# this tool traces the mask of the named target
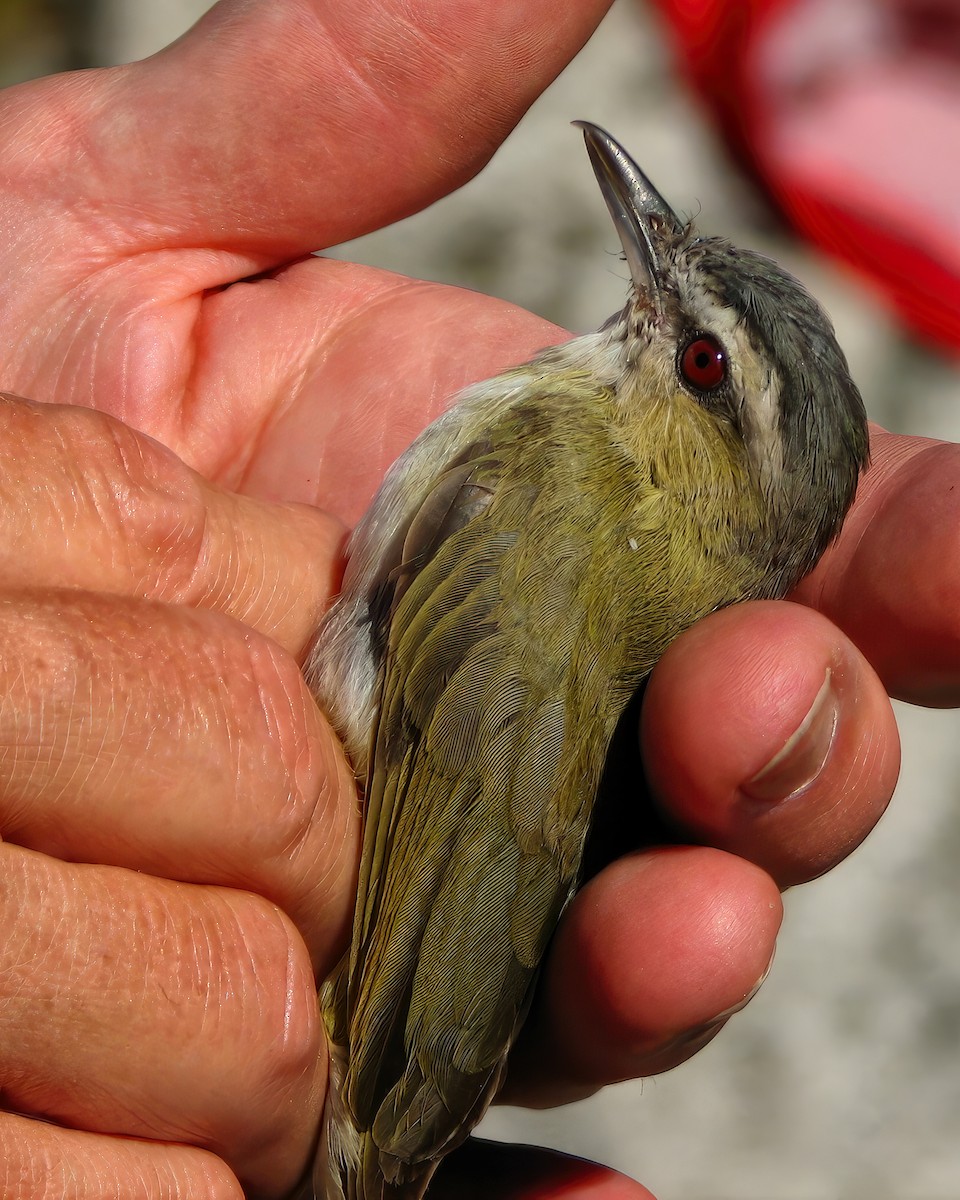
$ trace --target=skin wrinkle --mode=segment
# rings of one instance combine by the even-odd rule
[[[283,613],[291,608],[285,587],[281,584],[278,575],[270,575],[258,570],[255,576],[251,573],[247,574],[250,605],[251,611]],[[264,546],[263,561],[269,561],[269,555]]]
[[[65,389],[56,388],[55,394],[73,396],[93,407],[95,399],[102,388],[97,386],[102,373],[108,380],[112,373],[102,372],[99,366],[104,357],[104,342],[109,340],[114,306],[110,306],[101,313],[99,320],[95,322],[93,335],[85,322],[77,327],[77,334],[85,334],[88,345],[87,352],[78,354],[76,372],[82,383],[74,383]]]
[[[114,93],[117,81],[123,77],[126,68],[107,68],[95,77],[78,73],[57,77],[45,87],[39,82],[15,90],[11,102],[13,120],[20,118],[24,124],[8,137],[12,162],[25,182],[39,181],[39,187],[31,191],[31,195],[50,195],[49,184],[65,177],[73,178],[78,196],[109,194],[112,181],[99,162],[97,140],[93,133],[97,116],[109,111],[117,98]],[[60,204],[63,219],[70,219],[70,206],[64,197]],[[25,105],[16,103],[18,98],[25,101]],[[23,160],[24,153],[31,170]],[[57,165],[51,172],[50,163]]]
[[[64,737],[51,747],[43,762],[47,766],[55,759],[65,764],[72,764],[69,775],[55,775],[58,797],[82,793],[84,786],[89,784],[94,766],[101,767],[104,762],[114,764],[120,761],[119,748],[123,745],[128,723],[132,721],[135,707],[125,695],[121,677],[116,670],[116,655],[109,654],[90,664],[77,663],[73,669],[74,684],[86,693],[67,704],[72,719]],[[106,712],[94,723],[88,714],[102,712],[102,696],[108,697]],[[104,780],[97,777],[95,786],[109,788],[109,773]],[[121,638],[114,647],[121,655],[124,643]],[[152,726],[146,721],[148,744],[153,732]]]
[[[292,943],[288,949],[286,960],[285,980],[283,994],[284,998],[283,1009],[282,1031],[280,1041],[281,1048],[284,1049],[293,1042],[292,1029],[292,1020],[296,997],[296,976],[294,950]]]
[[[362,61],[355,45],[344,47],[342,38],[331,20],[323,18],[333,16],[336,10],[331,8],[321,13],[319,6],[309,4],[301,7],[303,12],[310,18],[318,31],[318,41],[333,51],[336,59],[329,72],[340,75],[345,84],[354,83],[361,94],[370,101],[381,117],[390,118],[391,109],[388,99],[393,102],[397,97],[387,95],[384,86],[388,78],[381,73],[381,66],[366,55]],[[366,116],[365,104],[361,101],[349,106],[352,112],[364,112],[366,117],[364,124],[375,125],[374,115]],[[391,69],[396,67],[396,59],[390,62]],[[367,66],[367,71],[361,70],[361,65]]]
[[[227,560],[230,594],[242,598],[246,609],[251,612],[278,613],[290,608],[286,585],[282,581],[279,571],[274,569],[275,553],[273,547],[260,541],[257,547],[257,553],[249,553],[246,545],[240,547],[240,554],[233,545]],[[257,570],[245,569],[243,560],[257,563]]]
[[[12,777],[18,774],[18,767],[24,756],[23,746],[26,740],[20,732],[24,721],[28,727],[35,722],[38,727],[37,736],[40,747],[44,745],[44,710],[42,705],[37,712],[27,700],[20,702],[20,696],[30,697],[25,658],[16,657],[16,676],[10,679],[10,687],[0,690],[0,731],[10,726],[10,734],[0,742],[0,772],[4,766]],[[29,768],[27,782],[28,787],[44,764],[39,755]],[[10,826],[15,826],[15,813],[9,813],[13,820],[4,821],[0,833],[0,837],[9,833]],[[4,671],[9,669],[9,658],[4,656]]]
[[[254,678],[261,700],[261,711],[267,728],[264,741],[279,746],[281,760],[290,761],[290,747],[294,751],[287,779],[293,784],[284,788],[282,798],[271,823],[270,852],[280,862],[300,860],[309,850],[315,854],[313,836],[317,828],[323,827],[327,832],[324,857],[328,866],[317,874],[310,893],[318,898],[318,912],[324,911],[323,901],[332,891],[329,880],[339,878],[341,871],[333,872],[342,857],[353,863],[354,856],[341,853],[348,843],[348,828],[346,822],[335,819],[337,794],[332,783],[339,776],[335,764],[324,765],[326,756],[314,746],[306,734],[304,710],[282,686],[270,686],[260,671],[254,671]],[[277,710],[277,698],[286,706],[286,715]],[[273,653],[269,651],[270,665],[277,665]],[[315,865],[309,861],[304,865],[309,869]],[[282,682],[278,671],[277,681]]]
[[[56,269],[66,257],[65,250],[71,243],[72,231],[69,217],[65,226],[54,225],[50,211],[42,213],[34,229],[24,211],[0,197],[0,230],[4,236],[1,244],[7,253],[0,252],[0,264],[11,273],[16,270],[18,260],[31,262],[40,278],[48,267],[51,271],[51,282],[46,292],[31,299],[39,311],[43,311],[43,305],[55,301],[62,293],[55,284]],[[8,314],[16,309],[12,306],[21,297],[7,294],[0,297],[0,305]],[[49,203],[45,207],[50,210],[55,206]]]
[[[99,785],[109,790],[118,766],[122,770],[119,748],[126,744],[128,728],[132,725],[133,702],[120,685],[121,674],[115,669],[110,675],[115,685],[110,688],[106,719],[102,721],[96,746],[86,750],[86,756],[90,764],[85,783],[93,773],[93,765],[100,767],[106,762],[108,766],[107,776]],[[97,693],[94,686],[95,680],[91,675],[88,679],[88,704],[85,711],[89,713],[96,712]],[[142,739],[143,750],[148,754],[154,735],[154,727],[148,724],[146,737]]]
[[[338,341],[346,342],[348,350],[354,327],[362,330],[371,313],[381,308],[387,311],[398,292],[408,304],[414,300],[416,291],[435,295],[439,285],[413,283],[412,289],[402,283],[380,292],[356,307],[348,318],[340,321],[331,339],[333,346]],[[360,412],[359,419],[363,421],[365,438],[364,449],[367,458],[375,460],[392,460],[407,441],[412,440],[421,427],[421,421],[409,430],[409,436],[401,446],[385,451],[393,432],[387,423],[368,419],[371,400],[376,407],[383,403],[382,384],[374,380],[377,390],[368,396],[366,408]],[[318,478],[327,473],[330,455],[322,442],[318,447],[315,470]],[[448,303],[460,301],[459,289],[453,293],[447,288],[443,288]],[[448,402],[460,387],[450,387],[445,383],[443,389],[444,400]],[[401,420],[409,420],[408,414],[401,413]],[[440,389],[432,388],[435,395]],[[332,354],[328,347],[327,358]]]
[[[326,846],[325,865],[319,869],[310,864],[314,878],[307,900],[329,908],[329,897],[341,894],[354,894],[358,854],[355,840],[350,838],[350,827],[344,820],[334,823],[336,837],[327,837]],[[330,932],[330,949],[310,954],[317,975],[327,973],[347,945],[351,913],[347,907],[342,916],[340,929],[335,929],[328,919],[327,926]],[[325,813],[331,807],[328,787],[325,783],[318,794],[317,807]]]
[[[60,544],[68,552],[75,546],[82,546],[87,540],[86,520],[80,497],[87,483],[81,472],[72,473],[69,503],[64,503],[58,478],[51,477],[42,482],[44,497],[44,516],[53,523],[51,543],[56,545],[56,536],[60,536]],[[117,550],[111,541],[109,552],[112,567],[115,563]],[[59,461],[66,461],[65,448],[61,443]],[[65,582],[68,586],[71,581],[65,578]]]
[[[42,927],[37,929],[35,938],[30,940],[16,936],[20,930],[11,913],[8,919],[4,920],[4,928],[10,932],[0,952],[0,1026],[7,1024],[15,1027],[15,1021],[8,1022],[5,1016],[4,1009],[9,1003],[30,995],[25,986],[25,969],[39,954]],[[6,909],[13,904],[14,891],[12,886],[15,873],[4,871],[5,886],[0,887],[0,911],[6,915]],[[0,848],[0,860],[9,863],[10,859],[9,849]],[[25,889],[27,902],[36,901],[36,894]],[[8,1085],[10,1081],[5,1078],[4,1083]],[[6,1092],[7,1085],[1,1091]]]
[[[182,601],[198,600],[215,610],[222,610],[229,599],[242,600],[247,591],[236,548],[227,541],[227,555],[212,553],[212,547],[222,545],[221,540],[212,536],[209,509],[203,509],[197,552],[192,556],[193,566],[189,580],[178,598]],[[214,563],[217,567],[211,581],[210,569]],[[195,586],[200,580],[200,587]]]
[[[11,899],[4,904],[12,903],[17,895],[25,896],[31,910],[41,913],[45,919],[27,930],[12,912],[4,925],[10,932],[2,953],[5,1000],[0,1007],[0,1019],[14,1029],[19,1024],[15,1013],[12,1022],[2,1012],[13,999],[25,1006],[49,1003],[70,992],[70,979],[64,980],[54,972],[47,970],[40,976],[43,986],[39,988],[33,973],[36,965],[50,958],[58,966],[69,965],[62,947],[70,945],[74,930],[67,929],[68,940],[62,943],[58,936],[65,910],[69,908],[69,900],[60,877],[41,878],[42,865],[35,856],[23,861],[9,845],[1,852]],[[9,1069],[6,1082],[11,1082]]]
[[[120,440],[113,428],[105,429],[106,438],[97,437],[95,449],[102,455],[105,441],[108,456],[105,470],[83,470],[80,476],[80,484],[83,489],[78,505],[78,533],[88,536],[92,517],[98,538],[111,548],[111,567],[136,586],[143,572],[137,570],[137,557],[144,554],[136,536],[140,506],[133,498],[137,485],[125,477],[122,469],[117,469],[118,458],[122,464]]]
[[[114,370],[118,378],[120,396],[126,397],[132,394],[131,380],[135,372],[130,368],[134,357],[132,350],[134,346],[133,323],[134,313],[121,318],[122,328],[122,337],[120,349],[117,359],[119,366]],[[127,406],[123,404],[118,415],[127,416]]]
[[[279,402],[265,406],[241,448],[231,449],[230,460],[231,471],[237,473],[231,480],[232,491],[243,492],[248,490],[249,474],[258,449],[294,403],[316,358],[325,355],[325,335],[318,317],[315,337],[302,339],[300,352],[290,356],[290,361],[285,363],[283,377],[276,380],[273,391],[283,397]],[[205,297],[201,302],[191,339],[193,349],[193,369],[185,382],[185,397],[199,396],[202,390],[198,383],[198,362],[203,360],[198,348],[200,342],[208,338],[216,345],[224,318],[221,308],[230,301],[230,294],[237,289],[261,288],[268,284],[281,285],[284,280],[275,276],[257,281],[241,280],[225,288],[214,297]],[[199,402],[184,405],[181,430],[188,428],[192,419],[198,427],[202,420],[199,411]],[[212,322],[217,324],[215,331],[208,328]],[[211,315],[211,305],[217,306]]]
[[[277,1027],[277,1035],[260,1056],[247,1065],[253,1069],[253,1085],[260,1089],[265,1085],[289,1087],[287,1064],[292,1057],[293,1078],[302,1077],[308,1057],[311,1064],[316,1050],[315,1040],[296,1030],[294,1023],[298,1007],[298,992],[303,995],[303,974],[296,971],[296,943],[288,936],[287,927],[278,909],[266,901],[259,900],[244,907],[250,915],[241,924],[237,910],[230,906],[216,922],[205,923],[203,950],[211,967],[219,962],[232,961],[230,973],[213,971],[218,993],[205,995],[205,1008],[200,1036],[221,1036],[221,1012],[239,1013],[239,1025],[261,1028]],[[275,930],[279,930],[285,947],[282,988],[262,986],[263,964],[253,947],[276,945]],[[286,1052],[299,1041],[300,1053],[291,1055]],[[245,1107],[241,1103],[236,1118],[244,1122]],[[227,947],[234,957],[222,954]],[[298,973],[300,978],[300,988],[295,987]],[[307,1057],[303,1051],[309,1047],[311,1053]]]
[[[228,776],[234,783],[234,796],[241,792],[240,784],[244,774],[243,768],[244,758],[241,730],[235,728],[235,724],[231,719],[231,707],[228,701],[228,688],[224,680],[224,685],[218,690],[215,697],[217,704],[211,717],[215,720],[217,730],[226,745],[222,757],[224,762],[229,765]]]
[[[195,368],[193,357],[183,358],[193,343],[187,336],[176,346],[171,338],[176,324],[196,322],[204,286],[232,277],[235,262],[226,262],[214,281],[198,278],[198,270],[178,272],[175,293],[159,302],[154,289],[131,308],[131,294],[155,269],[150,261],[155,255],[145,255],[135,262],[112,263],[75,284],[62,302],[53,307],[63,309],[61,318],[51,326],[59,330],[55,342],[21,356],[32,365],[28,373],[10,377],[23,391],[51,399],[69,396],[87,404],[89,398],[105,392],[119,399],[113,414],[137,423],[138,412],[127,411],[130,403],[143,404],[143,399],[162,383],[165,394],[185,388]],[[173,326],[167,336],[159,340],[159,325]],[[179,308],[184,310],[174,323],[169,315]],[[83,353],[74,354],[76,345],[83,344]],[[126,282],[117,288],[115,275]],[[188,286],[185,292],[179,281],[181,276]]]
[[[222,555],[213,554],[212,546],[219,545],[212,536],[211,511],[209,506],[198,503],[189,507],[195,510],[188,516],[186,508],[168,537],[170,543],[169,558],[178,564],[177,571],[183,578],[174,579],[168,569],[166,555],[153,581],[155,593],[167,603],[192,605],[217,612],[228,612],[230,603],[241,599],[227,590],[222,566],[210,579],[211,564],[222,562]],[[233,560],[235,548],[227,538],[226,542],[228,562]]]
[[[201,591],[195,584],[208,566],[210,536],[209,513],[198,482],[183,470],[170,471],[173,463],[159,446],[131,436],[124,426],[109,422],[106,431],[121,468],[116,474],[116,483],[108,482],[109,499],[102,510],[106,526],[111,501],[115,511],[109,530],[127,551],[130,577],[137,587],[168,601],[187,602]],[[151,553],[145,556],[143,543],[149,539]],[[222,584],[219,593],[213,593],[214,601],[223,597]],[[182,580],[175,578],[173,563],[177,575],[186,575]]]
[[[36,793],[49,786],[55,802],[82,791],[84,784],[89,782],[95,766],[99,766],[98,753],[106,753],[106,724],[101,725],[99,746],[88,748],[87,743],[91,734],[96,735],[96,727],[89,719],[89,714],[96,712],[93,681],[89,674],[76,680],[77,686],[85,691],[85,697],[78,696],[68,704],[68,716],[61,741],[51,744],[46,766],[58,765],[51,778],[45,775],[34,781],[33,776],[40,773],[35,766],[25,782],[25,791]],[[60,715],[58,711],[52,724],[55,730],[61,727]],[[59,710],[61,705],[55,704],[50,707]],[[41,712],[47,707],[41,702]]]
[[[881,777],[886,773],[886,766],[891,750],[887,740],[881,741],[870,736],[870,731],[865,729],[860,733],[855,754],[850,758],[848,767],[841,785],[837,789],[842,795],[846,790],[847,784],[851,782],[859,788],[864,780]]]
[[[435,96],[444,96],[454,89],[464,95],[468,90],[461,84],[470,75],[452,52],[449,43],[425,28],[416,26],[415,21],[395,9],[387,14],[391,22],[391,28],[372,27],[369,34],[374,52],[369,55],[367,63],[371,84],[382,92],[384,110],[402,106],[408,114],[408,129],[416,127],[420,137],[435,121]],[[435,177],[440,180],[449,158],[440,154],[434,170]],[[430,71],[417,73],[417,68],[422,61],[430,62]],[[406,53],[400,56],[395,49],[399,40],[406,46]],[[463,104],[463,112],[469,117],[471,105]],[[391,36],[398,27],[402,32],[401,39]],[[456,89],[450,85],[454,79],[461,83]],[[419,87],[411,88],[410,83],[415,80]],[[430,164],[424,163],[424,170],[429,172]]]
[[[117,469],[117,462],[124,466],[119,433],[111,425],[88,417],[79,409],[75,418],[73,414],[54,430],[59,447],[50,480],[50,513],[55,515],[57,511],[55,500],[60,486],[60,475],[69,473],[72,482],[71,493],[74,534],[85,541],[89,537],[88,528],[91,514],[107,535],[113,556],[112,566],[116,566],[120,553],[129,564],[130,534],[124,527],[122,510],[121,494],[131,490],[123,471]],[[90,461],[96,461],[99,466],[75,466],[78,444],[97,452]],[[108,454],[103,465],[104,451]]]
[[[41,1143],[32,1142],[28,1160],[16,1153],[25,1147],[17,1136],[18,1125],[21,1136],[28,1127],[36,1133],[35,1119],[12,1118],[7,1127],[8,1139],[0,1139],[0,1192],[6,1200],[104,1200],[108,1197],[149,1197],[153,1200],[179,1200],[189,1192],[190,1200],[243,1200],[236,1179],[224,1164],[205,1151],[184,1146],[154,1144],[133,1139],[116,1144],[99,1135],[80,1133],[45,1124]],[[15,1177],[11,1177],[11,1150],[20,1164]],[[155,1180],[162,1190],[155,1193],[142,1190]]]
[[[95,757],[102,760],[109,751],[102,739],[102,726],[98,723],[92,727],[87,724],[81,723],[72,727],[68,757],[83,756],[84,761],[89,762]],[[121,687],[107,685],[104,689],[104,695],[114,694],[110,704],[123,710],[124,719],[130,721],[136,729],[142,724],[153,731],[149,712],[140,710],[138,704],[129,704]],[[112,652],[105,659],[107,674],[103,674],[100,660],[94,665],[94,672],[81,680],[84,687],[89,687],[92,680],[95,686],[89,695],[99,695],[97,679],[101,682],[108,680],[118,655]],[[175,727],[183,724],[186,714],[174,709],[169,715],[167,727],[176,740]],[[220,678],[224,673],[222,660],[215,654],[209,659],[208,674]],[[157,683],[150,692],[165,691],[165,675],[156,675]],[[106,780],[96,779],[93,786],[109,789],[109,775]],[[114,748],[121,746],[123,733],[116,737],[111,733]],[[116,643],[117,651],[121,656],[125,641],[122,636]],[[199,745],[200,733],[189,730],[194,744]],[[226,728],[222,714],[215,722],[217,728]],[[79,702],[82,711],[89,707],[82,697]],[[66,777],[61,775],[61,788]],[[95,738],[94,747],[88,745]]]
[[[202,361],[208,333],[206,318],[208,310],[208,298],[206,293],[215,288],[227,287],[236,276],[237,270],[236,260],[224,262],[223,278],[213,281],[209,280],[201,287],[197,287],[194,280],[194,290],[188,295],[180,299],[191,299],[196,305],[189,333],[185,336],[177,358],[180,364],[179,372],[182,401],[176,416],[176,440],[178,445],[188,440],[191,427],[196,422],[200,391],[197,385],[198,363]],[[265,264],[251,256],[239,271],[245,275],[261,269]],[[125,346],[124,362],[125,370],[129,360]],[[127,394],[125,376],[123,395]]]
[[[278,624],[282,626],[289,624],[299,628],[300,634],[297,644],[290,648],[296,659],[301,662],[311,643],[321,615],[329,605],[329,597],[339,580],[331,581],[324,592],[316,594],[309,609],[305,604],[302,589],[292,589],[283,582],[284,574],[282,559],[271,542],[268,556],[265,539],[260,542],[262,556],[260,562],[269,562],[267,577],[272,586],[268,596],[270,607],[264,611],[275,613]],[[332,547],[343,539],[332,536],[336,526],[331,525],[324,538],[311,537],[304,552],[312,558],[319,558],[324,546]],[[336,570],[338,555],[330,555],[331,570]],[[306,612],[309,618],[306,629],[303,623],[303,616]],[[298,525],[303,514],[297,513]]]
[[[79,318],[68,316],[58,319],[56,313],[57,309],[77,309],[72,297],[68,294],[60,305],[55,305],[48,319],[52,328],[60,330],[57,340],[57,359],[53,365],[48,379],[40,371],[45,364],[43,359],[39,360],[37,370],[28,382],[27,392],[32,395],[48,399],[64,396],[75,397],[77,403],[91,405],[96,394],[96,380],[95,365],[100,349],[100,343],[103,332],[109,325],[110,310],[100,312],[94,307],[87,308]],[[59,347],[61,339],[66,341],[61,352]],[[79,349],[85,342],[87,347]]]
[[[268,644],[250,639],[247,644],[251,679],[257,700],[257,710],[264,724],[264,742],[278,746],[283,750],[289,743],[289,739],[283,736],[283,723],[277,708],[277,700],[288,705],[288,711],[292,712],[293,708],[283,686],[283,673],[272,647]],[[290,792],[286,789],[284,808],[291,798]],[[281,753],[281,758],[285,760],[287,756]]]
[[[286,1044],[296,1041],[295,1008],[276,1010],[277,989],[264,989],[258,980],[271,977],[263,969],[272,969],[270,955],[263,961],[253,948],[277,944],[271,933],[279,923],[282,936],[284,980],[289,980],[295,961],[285,922],[271,905],[258,900],[251,909],[243,899],[238,909],[231,900],[223,912],[220,905],[229,898],[210,892],[210,906],[201,921],[192,923],[186,947],[171,959],[169,949],[178,945],[171,937],[176,921],[163,898],[159,904],[146,903],[134,917],[134,928],[122,938],[125,945],[132,932],[135,943],[148,945],[147,959],[168,965],[152,984],[137,971],[129,981],[140,989],[140,1000],[135,992],[130,995],[133,1014],[142,1011],[146,1002],[163,996],[172,1018],[177,1022],[183,1001],[192,993],[205,997],[201,1023],[183,1030],[188,1042],[208,1038],[211,1031],[222,1037],[221,1021],[224,1012],[238,1013],[228,1005],[233,995],[246,1002],[247,1019],[278,1018]],[[124,980],[115,974],[115,965],[94,953],[103,940],[98,936],[96,943],[87,942],[75,965],[85,984],[83,989],[93,1002],[93,1014],[102,1010],[100,983],[106,970],[110,974],[113,993]],[[69,917],[70,903],[59,903],[51,880],[45,880],[46,911],[56,913],[50,944],[59,949],[75,934]],[[220,975],[219,1003],[208,1002],[209,971],[224,960],[222,948],[236,942],[241,952],[239,975]],[[260,1074],[267,1082],[276,1069],[276,1056],[251,1064],[255,1080]],[[108,1088],[104,1090],[104,1111],[128,1112],[128,1106]],[[306,1068],[304,1055],[289,1064],[295,1080],[301,1078]],[[170,1125],[166,1114],[152,1114],[150,1121],[162,1128]],[[112,922],[118,915],[105,895],[103,912]],[[254,995],[239,987],[241,978],[253,981]],[[198,1129],[185,1128],[181,1131],[188,1140],[197,1140]],[[308,1027],[304,1048],[312,1047],[311,1062],[316,1048]],[[149,1126],[136,1125],[133,1131],[156,1132]],[[293,1086],[285,1066],[284,1089]],[[295,990],[285,983],[285,991],[296,1001]],[[93,913],[93,928],[99,928],[99,914]],[[174,990],[163,984],[171,979],[177,981]],[[243,1124],[245,1108],[234,1116]],[[161,951],[160,959],[149,948]],[[244,1020],[242,1004],[239,1019]],[[313,1010],[308,1004],[307,1017]]]
[[[283,390],[284,399],[280,403],[265,407],[263,415],[256,427],[248,450],[247,461],[234,485],[235,490],[242,492],[248,489],[250,465],[260,444],[265,441],[281,423],[306,389],[307,381],[321,372],[340,342],[351,337],[357,329],[362,329],[378,310],[388,310],[398,296],[413,297],[419,292],[428,293],[437,287],[428,283],[395,276],[396,282],[377,290],[373,296],[366,295],[363,302],[354,304],[345,315],[340,312],[315,342],[309,343],[309,352],[302,356],[302,365],[298,370],[299,379],[295,384],[290,372],[287,377],[290,386]],[[383,278],[390,278],[390,273],[383,271]],[[376,448],[368,451],[376,456]],[[322,446],[319,451],[322,458]]]
[[[189,516],[185,510],[175,520],[168,533],[159,540],[157,547],[161,564],[158,568],[160,576],[150,579],[151,590],[162,596],[167,590],[164,585],[163,568],[169,560],[183,561],[183,547],[192,543],[197,545],[196,551],[186,556],[189,564],[185,580],[177,585],[170,600],[178,601],[197,592],[196,582],[206,564],[205,558],[208,538],[209,512],[205,506],[199,511],[199,529],[196,515]],[[220,601],[222,597],[217,594],[210,599]],[[213,602],[210,607],[219,608],[219,603]]]
[[[232,959],[231,970],[253,977],[253,970],[246,944],[240,933],[234,911],[227,909],[215,924],[208,921],[191,923],[190,938],[191,953],[185,963],[190,972],[191,983],[203,997],[202,1017],[198,1033],[201,1039],[220,1036],[221,1018],[221,1006],[236,1012],[236,1001],[241,997],[246,1000],[248,993],[245,987],[238,988],[224,966],[225,959],[231,961],[222,952],[225,947],[233,948],[235,943],[243,948],[243,960]]]
[[[309,854],[316,854],[312,836],[317,828],[325,829],[323,862],[327,865],[318,870],[316,864],[308,858],[302,865],[314,877],[308,900],[313,896],[319,912],[327,896],[336,892],[335,882],[341,878],[348,862],[351,873],[355,868],[355,855],[346,852],[350,844],[347,822],[336,817],[338,794],[334,783],[338,774],[335,764],[325,765],[326,755],[308,747],[306,738],[294,740],[295,757],[291,772],[295,787],[285,791],[283,804],[275,814],[274,825],[282,834],[279,841],[271,835],[270,852],[280,862],[300,863]],[[299,712],[293,711],[294,727],[302,726]],[[314,766],[318,756],[324,761]]]
[[[351,894],[351,890],[334,886],[345,875],[353,876],[356,868],[356,828],[340,804],[340,785],[352,788],[352,780],[344,773],[339,760],[331,760],[332,740],[311,732],[307,714],[316,711],[297,674],[293,690],[282,685],[290,661],[279,657],[271,643],[257,646],[251,676],[257,691],[256,709],[267,728],[260,744],[278,746],[280,761],[289,764],[283,783],[283,799],[275,809],[265,853],[279,862],[298,863],[306,878],[312,880],[303,911],[326,914],[320,928],[331,928],[330,896]],[[319,871],[315,829],[324,827],[325,833]],[[339,919],[346,922],[347,911]]]

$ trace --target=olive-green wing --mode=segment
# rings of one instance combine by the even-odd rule
[[[575,881],[593,790],[583,785],[586,766],[569,771],[563,749],[575,733],[569,709],[569,662],[576,657],[578,609],[564,583],[579,576],[577,537],[564,547],[533,492],[504,482],[499,463],[488,456],[459,466],[440,481],[411,525],[400,557],[379,600],[386,631],[380,710],[367,787],[363,857],[347,992],[350,1044],[344,1094],[360,1128],[371,1131],[385,1178],[402,1181],[405,1165],[435,1159],[460,1142],[492,1097],[545,947]],[[548,538],[553,539],[551,555],[541,553]]]

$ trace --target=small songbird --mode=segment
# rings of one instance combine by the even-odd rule
[[[670,641],[703,615],[740,600],[783,596],[811,569],[840,527],[869,454],[864,407],[826,314],[797,282],[772,261],[717,238],[702,238],[679,220],[623,148],[600,127],[580,121],[596,176],[620,237],[632,281],[626,306],[601,327],[463,392],[396,462],[350,541],[342,593],[324,619],[307,676],[342,737],[363,785],[363,841],[352,943],[320,995],[331,1048],[331,1081],[313,1187],[324,1200],[417,1200],[440,1161],[464,1140],[498,1089],[552,933],[575,889],[598,785],[617,720]]]

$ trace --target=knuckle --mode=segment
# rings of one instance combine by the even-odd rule
[[[231,683],[229,701],[234,707],[234,719],[249,739],[249,751],[239,759],[238,796],[257,796],[256,811],[246,805],[236,835],[239,843],[255,846],[255,854],[244,857],[256,867],[241,882],[275,901],[297,922],[317,956],[332,953],[331,945],[344,935],[352,910],[358,832],[356,783],[341,748],[313,698],[294,658],[267,637],[246,629],[242,642],[243,662],[224,675]]]
[[[247,633],[245,644],[248,678],[254,686],[248,697],[249,719],[260,722],[260,755],[269,756],[273,763],[274,784],[265,800],[267,811],[261,814],[265,854],[285,857],[302,845],[312,832],[329,773],[320,730],[319,715],[296,661],[275,643],[257,633]]]
[[[243,1067],[245,1086],[238,1091],[236,1121],[245,1122],[248,1109],[246,1098],[249,1094],[289,1099],[292,1094],[299,1098],[315,1075],[321,1053],[322,1039],[314,976],[306,947],[292,922],[277,905],[252,893],[237,893],[230,901],[235,905],[237,945],[228,945],[224,961],[236,961],[243,978],[229,985],[234,995],[241,996],[241,1028],[249,1033]],[[229,922],[224,922],[224,937],[230,939]]]
[[[186,589],[202,556],[206,526],[206,504],[199,478],[168,448],[104,414],[93,413],[92,427],[76,429],[67,444],[69,468],[81,472],[80,502],[90,514],[95,514],[122,551],[129,585],[171,599]],[[69,414],[67,419],[81,425],[86,414]]]
[[[241,864],[236,882],[270,898],[292,917],[317,955],[328,953],[328,941],[342,935],[352,910],[358,829],[355,781],[340,747],[308,689],[295,659],[272,640],[250,629],[236,626],[240,634],[231,644],[229,659],[221,674],[222,704],[229,707],[229,723],[242,732],[242,746],[236,754],[235,815],[229,835],[234,863]]]
[[[173,598],[189,589],[197,564],[202,561],[206,531],[206,503],[200,478],[163,445],[104,413],[79,407],[42,405],[5,395],[0,402],[0,455],[17,469],[2,473],[17,485],[8,487],[3,519],[6,526],[0,574],[17,583],[25,575],[57,567],[56,577],[63,586],[102,587],[107,578],[117,581],[108,590],[125,587]],[[52,533],[52,551],[45,551],[37,530]],[[89,554],[90,539],[99,539],[99,553]],[[43,563],[43,553],[56,553],[57,562]]]

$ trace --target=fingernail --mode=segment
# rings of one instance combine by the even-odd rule
[[[741,1011],[755,996],[765,981],[773,965],[773,955],[755,984],[742,998],[714,1018],[713,1024],[724,1023],[732,1016]]]
[[[718,1032],[727,1022],[730,1018],[742,1010],[751,1001],[767,978],[773,963],[772,956],[765,969],[752,988],[740,999],[728,1008],[706,1022],[686,1032],[679,1040],[684,1045],[696,1044],[702,1040],[706,1042]]]
[[[834,740],[839,718],[839,702],[833,687],[832,672],[827,668],[825,679],[804,719],[782,748],[758,773],[743,786],[742,791],[752,799],[770,803],[786,799],[803,791],[817,778],[829,755]]]

